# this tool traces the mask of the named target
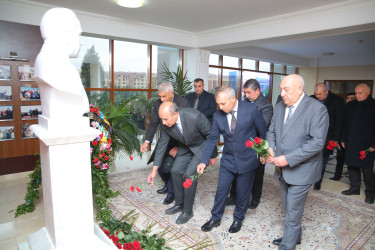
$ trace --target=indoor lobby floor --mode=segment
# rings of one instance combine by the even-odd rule
[[[28,175],[30,172],[29,172],[0,176],[0,250],[13,250],[18,249],[18,244],[19,244],[28,240],[28,235],[37,231],[44,226],[44,213],[42,197],[39,200],[36,205],[36,210],[30,214],[22,215],[18,218],[14,218],[14,211],[9,213],[9,211],[14,210],[19,204],[23,203],[27,185],[29,181]],[[322,185],[322,189],[331,192],[339,194],[344,190],[348,189],[348,178],[344,177],[341,181],[333,181],[327,178],[332,177],[331,169],[335,167],[331,163],[331,166],[327,166],[327,171]],[[365,198],[362,186],[361,195],[356,195],[350,197],[364,202]],[[266,174],[271,174],[274,170],[271,168],[266,168]],[[310,192],[320,192],[312,189]],[[346,170],[344,169],[344,175]]]

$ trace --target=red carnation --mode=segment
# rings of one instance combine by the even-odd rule
[[[138,192],[142,192],[142,189],[138,187],[136,189]]]
[[[361,155],[360,158],[362,160],[363,160],[367,157],[365,155]]]
[[[130,188],[133,193],[135,189],[135,188],[136,187],[132,186]]]
[[[249,139],[246,143],[246,147],[248,147],[249,148],[253,146],[253,142],[250,140]]]
[[[105,153],[102,153],[98,156],[101,158],[103,158],[105,155]]]
[[[133,247],[135,250],[139,250],[141,246],[139,242],[138,241],[134,241],[133,243]]]
[[[361,156],[366,155],[366,152],[362,150],[362,151],[359,152],[359,153]]]
[[[97,140],[93,140],[95,141],[92,141],[92,145],[97,146],[98,145],[98,141]]]
[[[131,155],[129,156],[130,160],[134,161],[133,160],[133,157]]]
[[[101,139],[103,137],[103,133],[102,133],[99,135]]]
[[[109,160],[109,156],[106,156],[105,159],[107,162]]]
[[[259,144],[258,145],[262,143],[262,139],[258,137],[257,136],[254,140],[255,144]]]
[[[184,189],[185,188],[189,188],[190,187],[185,181],[183,184]]]
[[[116,245],[118,248],[119,249],[123,249],[121,243],[117,243]]]
[[[107,140],[108,144],[112,144],[112,142],[111,138]]]
[[[192,185],[192,180],[188,178],[188,180],[187,178],[185,182],[189,185]]]
[[[92,161],[95,163],[99,161],[99,160],[100,159],[96,158]]]

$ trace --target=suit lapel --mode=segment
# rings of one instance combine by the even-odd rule
[[[187,143],[187,138],[188,137],[184,136],[185,135],[187,135],[188,131],[188,122],[187,120],[189,119],[185,119],[186,117],[184,115],[184,111],[180,109],[179,113],[180,117],[181,124],[182,128],[184,135],[181,134],[181,133],[178,128],[177,128],[178,132],[182,138],[185,143]],[[177,127],[177,125],[175,126]]]
[[[289,121],[284,124],[285,108],[287,107],[284,107],[284,115],[282,120],[283,124],[282,135],[282,139],[286,134],[286,133],[299,118],[305,111],[305,109],[307,105],[308,100],[308,96],[305,94],[304,98],[301,101],[297,108],[294,112],[292,116]]]

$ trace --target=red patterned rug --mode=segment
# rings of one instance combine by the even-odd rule
[[[162,186],[147,186],[145,182],[150,169],[142,169],[114,175],[110,177],[111,189],[120,191],[121,195],[114,199],[110,205],[114,213],[120,217],[135,208],[139,215],[134,228],[143,229],[151,222],[159,222],[152,233],[160,233],[166,228],[172,229],[165,238],[169,238],[167,245],[175,249],[184,249],[206,239],[217,244],[206,249],[261,249],[270,248],[277,249],[272,244],[272,240],[282,236],[284,219],[280,191],[278,181],[265,174],[263,192],[260,205],[254,210],[248,209],[241,231],[235,234],[228,233],[229,228],[233,221],[233,215],[234,206],[227,207],[223,216],[221,226],[208,233],[202,232],[200,228],[210,217],[215,195],[218,175],[217,169],[203,175],[199,180],[194,207],[194,216],[187,224],[179,225],[174,223],[178,215],[165,215],[165,210],[169,207],[161,204],[166,195],[160,195],[155,192]],[[302,244],[297,246],[297,249],[375,249],[375,206],[337,194],[322,190],[318,192],[310,192],[306,205],[302,223],[303,229]],[[130,191],[130,185],[143,186],[141,193]]]

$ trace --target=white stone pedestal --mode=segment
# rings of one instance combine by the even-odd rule
[[[75,123],[74,129],[65,127],[61,124],[52,124],[47,117],[39,116],[39,125],[34,125],[30,128],[40,138],[40,149],[42,173],[43,195],[46,227],[29,236],[29,244],[30,249],[51,249],[62,250],[85,249],[98,249],[103,250],[116,248],[109,240],[105,244],[103,235],[98,237],[94,232],[95,226],[93,212],[92,186],[91,175],[90,141],[97,137],[101,132],[93,128],[89,127],[89,119],[85,116]],[[99,230],[95,230],[100,234]]]

